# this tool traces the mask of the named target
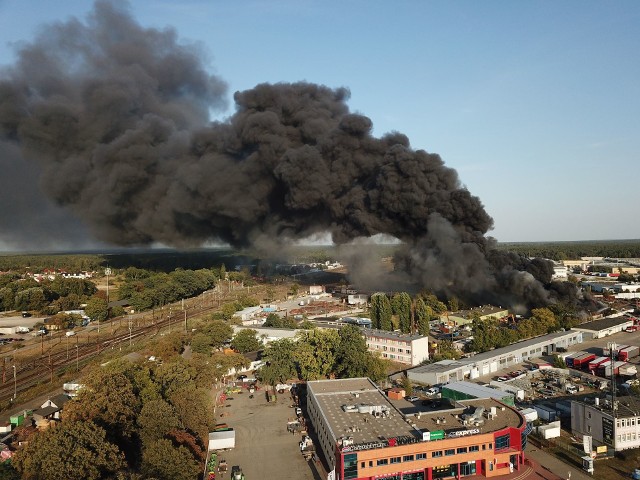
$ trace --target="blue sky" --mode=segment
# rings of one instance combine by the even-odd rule
[[[639,202],[635,181],[640,177],[640,28],[640,1],[547,1],[525,2],[501,1],[337,1],[271,0],[217,1],[213,0],[163,1],[133,0],[130,9],[142,26],[174,27],[182,39],[199,42],[210,56],[210,69],[228,82],[231,114],[233,92],[261,83],[306,81],[351,89],[350,109],[372,118],[376,136],[395,129],[407,135],[413,147],[440,154],[447,165],[457,170],[464,185],[481,199],[496,225],[490,234],[500,241],[539,241],[640,238],[640,226],[634,211]],[[0,0],[0,66],[12,63],[15,42],[31,40],[41,23],[64,20],[71,16],[84,17],[93,4],[88,1]]]

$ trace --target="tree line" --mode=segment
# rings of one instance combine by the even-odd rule
[[[399,330],[403,333],[416,333],[425,336],[429,333],[430,327],[429,322],[447,310],[447,306],[434,295],[429,293],[422,293],[413,298],[406,292],[395,293],[390,296],[385,293],[379,292],[371,296],[369,312],[373,328],[389,331]],[[451,307],[459,308],[458,300],[454,298],[450,300]]]

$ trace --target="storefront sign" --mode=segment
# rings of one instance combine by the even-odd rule
[[[448,434],[449,439],[450,438],[455,438],[465,436],[472,435],[480,433],[480,429],[473,429],[469,430],[465,430],[455,431]]]
[[[347,446],[342,449],[342,452],[348,452],[366,450],[378,448],[383,448],[388,446],[388,442],[371,442],[360,444],[355,444]]]
[[[606,417],[602,417],[602,429],[603,441],[608,444],[613,446],[613,442],[614,428],[612,419]]]

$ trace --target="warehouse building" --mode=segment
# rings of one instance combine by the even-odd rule
[[[621,315],[616,317],[609,317],[581,324],[573,328],[572,330],[582,332],[583,338],[586,340],[602,338],[625,330],[626,328],[634,325],[634,320],[630,317]]]
[[[565,348],[582,342],[582,331],[572,331],[565,332],[558,332],[529,339],[511,345],[457,360],[445,360],[431,364],[419,366],[408,371],[407,375],[411,381],[429,385],[441,384],[463,380],[468,378],[472,379],[491,374],[499,370],[520,365],[525,361],[545,355],[551,355],[559,348]]]
[[[320,446],[337,480],[370,480],[383,478],[389,480],[431,480],[441,478],[481,475],[488,478],[502,476],[521,469],[524,462],[523,450],[526,445],[526,436],[530,430],[523,416],[516,410],[494,399],[477,399],[456,401],[442,409],[421,412],[412,417],[405,417],[367,377],[341,380],[324,380],[308,382],[307,408],[309,417],[319,439]]]
[[[510,406],[514,406],[515,398],[513,394],[492,388],[464,381],[450,383],[442,387],[441,392],[442,398],[448,398],[454,400],[464,400],[480,398],[492,398]]]

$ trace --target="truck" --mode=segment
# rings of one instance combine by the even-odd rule
[[[231,428],[221,430],[217,430],[209,433],[208,449],[209,451],[230,449],[235,447],[235,431]]]
[[[277,384],[275,387],[275,388],[278,392],[279,393],[283,393],[286,391],[290,391],[292,387],[291,385],[287,384]]]
[[[597,369],[599,365],[608,360],[609,360],[608,357],[601,356],[594,359],[590,361],[588,365],[588,369],[592,372],[593,372]]]

